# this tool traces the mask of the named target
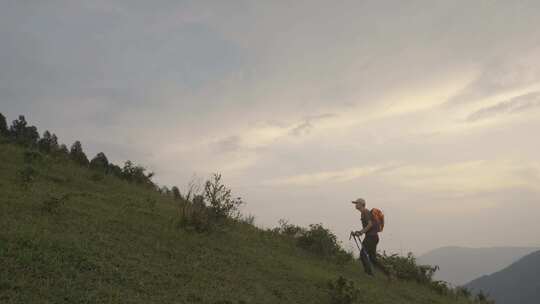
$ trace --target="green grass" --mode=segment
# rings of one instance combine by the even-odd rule
[[[139,187],[110,176],[99,177],[93,172],[65,161],[58,161],[46,156],[30,165],[35,169],[34,180],[25,186],[19,173],[25,168],[24,148],[0,142],[0,303],[268,303],[329,303],[328,281],[337,279],[341,275],[355,282],[362,294],[362,303],[465,303],[441,296],[424,286],[411,282],[389,281],[379,274],[375,279],[365,276],[356,262],[342,267],[298,249],[292,240],[243,224],[229,225],[211,233],[201,234],[177,229],[178,203],[153,191]]]

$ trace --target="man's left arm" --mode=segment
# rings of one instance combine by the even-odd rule
[[[361,230],[356,232],[357,237],[358,236],[362,236],[360,235],[364,234],[372,228],[373,224],[372,220],[370,218],[369,221],[367,225]]]

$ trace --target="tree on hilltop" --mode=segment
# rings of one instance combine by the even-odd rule
[[[57,152],[60,156],[65,157],[69,157],[69,151],[66,145],[65,144],[61,144],[59,147]]]
[[[53,133],[51,137],[50,145],[51,151],[51,152],[55,152],[59,150],[60,146],[59,148],[58,137],[57,138],[56,134]]]
[[[0,115],[0,136],[6,136],[9,134],[7,122],[6,118],[1,112]]]
[[[42,138],[38,141],[38,148],[42,151],[46,153],[50,153],[54,151],[58,148],[58,145],[56,135],[53,139],[53,136],[47,129],[43,134]]]
[[[122,170],[122,178],[131,182],[134,182],[142,184],[146,184],[152,186],[156,185],[150,180],[155,174],[151,172],[147,174],[145,172],[147,169],[139,165],[135,165],[131,160],[126,161]]]
[[[31,146],[35,146],[39,139],[39,134],[35,126],[28,126],[25,116],[20,115],[18,119],[14,120],[9,130],[10,135],[14,138],[17,143],[26,145]]]
[[[9,131],[10,131],[10,133],[15,139],[24,137],[25,132],[27,125],[27,123],[25,117],[26,116],[20,115],[19,118],[13,121]]]
[[[81,144],[80,141],[76,141],[71,147],[69,155],[72,160],[79,164],[83,166],[88,166],[89,164],[88,158],[84,152]]]
[[[122,168],[119,167],[119,166],[112,163],[109,163],[108,170],[109,174],[111,174],[119,178],[122,178]]]
[[[103,152],[99,152],[90,162],[90,168],[99,170],[107,172],[109,167],[109,162],[106,156]]]

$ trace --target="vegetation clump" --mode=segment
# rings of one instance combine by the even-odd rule
[[[198,232],[205,232],[210,230],[217,225],[226,223],[228,221],[238,221],[242,218],[238,208],[245,203],[240,197],[233,196],[232,190],[223,184],[221,174],[215,173],[205,182],[202,191],[200,186],[194,183],[191,184],[186,196],[182,196],[177,187],[172,188],[173,199],[180,200],[180,206],[178,226],[190,230],[194,230]]]
[[[482,293],[475,296],[473,296],[471,291],[464,287],[458,287],[452,288],[447,282],[433,279],[435,273],[439,268],[438,266],[424,265],[418,265],[416,259],[412,253],[410,253],[406,256],[400,256],[396,254],[388,255],[384,253],[378,256],[380,260],[392,275],[401,280],[418,282],[417,283],[428,286],[433,291],[440,295],[447,296],[458,299],[461,298],[466,299],[469,303],[486,304],[493,304],[495,301],[490,300],[488,296]]]
[[[272,232],[286,236],[295,240],[297,246],[309,252],[321,257],[335,260],[338,264],[343,265],[353,260],[352,254],[343,249],[335,234],[321,224],[312,224],[307,228],[302,227],[290,224],[285,220],[280,220],[279,222],[280,226],[273,229]]]
[[[379,256],[380,261],[387,267],[389,271],[393,274],[399,279],[414,281],[421,283],[429,283],[433,281],[433,276],[438,269],[438,266],[422,265],[417,265],[416,259],[412,253],[410,253],[406,256],[402,256],[395,254],[388,255],[385,253]]]
[[[345,278],[341,276],[334,281],[330,281],[328,284],[328,287],[330,299],[329,304],[351,304],[358,303],[360,298],[361,294],[360,290],[355,286],[354,282]]]
[[[6,119],[4,115],[0,113],[0,139],[4,142],[6,141],[20,145],[29,149],[24,156],[26,163],[31,163],[41,158],[43,154],[57,159],[61,161],[66,160],[70,160],[80,166],[90,168],[105,174],[112,175],[130,182],[146,185],[158,192],[158,186],[151,180],[155,173],[147,173],[145,168],[128,160],[124,164],[123,168],[109,162],[109,161],[103,152],[98,153],[90,162],[84,151],[80,141],[75,141],[72,145],[69,150],[65,144],[59,144],[59,139],[55,134],[48,131],[44,132],[42,137],[39,136],[38,129],[34,126],[29,126],[25,116],[21,115],[8,127]],[[101,180],[99,177],[95,180]]]

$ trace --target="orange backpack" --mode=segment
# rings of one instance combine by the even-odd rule
[[[382,232],[384,228],[384,223],[385,223],[384,219],[384,215],[382,211],[380,209],[374,208],[371,211],[372,216],[373,220],[377,223],[378,228],[378,232]]]

